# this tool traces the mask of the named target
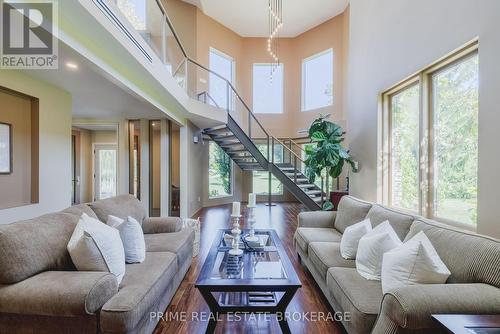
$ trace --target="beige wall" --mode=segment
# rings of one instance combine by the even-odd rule
[[[15,207],[31,204],[31,100],[27,98],[5,92],[0,89],[0,123],[6,123],[11,124],[12,138],[12,174],[0,175],[0,189],[9,189],[9,191],[0,191],[0,209]]]
[[[30,218],[47,213],[61,210],[71,205],[71,116],[72,104],[70,94],[47,83],[34,78],[20,71],[12,70],[0,70],[0,86],[14,90],[39,99],[39,203],[8,209],[0,210],[0,223],[7,223]]]

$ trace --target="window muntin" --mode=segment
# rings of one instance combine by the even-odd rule
[[[333,105],[333,50],[330,49],[303,60],[302,65],[302,111],[308,111]]]
[[[272,73],[272,66],[277,66],[270,64],[253,64],[253,113],[278,114],[283,113],[284,104],[283,97],[283,79],[284,73],[283,68],[283,64],[279,64]]]
[[[433,216],[468,224],[476,224],[477,216],[478,127],[478,57],[477,53],[459,62],[451,65],[432,75],[431,83],[432,87],[433,133],[433,196]]]
[[[419,112],[420,89],[418,84],[416,84],[396,93],[390,97],[390,122],[391,126],[390,141],[390,204],[393,206],[418,212],[419,208]]]
[[[229,156],[214,142],[210,140],[209,145],[209,182],[208,186],[209,198],[227,197],[232,195],[232,164]]]

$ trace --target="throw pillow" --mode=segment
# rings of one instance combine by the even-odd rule
[[[383,259],[381,277],[383,294],[391,290],[410,285],[423,284],[441,284],[445,283],[451,273],[443,262],[425,234],[421,231],[408,241],[384,254]]]
[[[115,275],[119,285],[125,273],[125,257],[123,245],[118,231],[83,213],[68,243],[67,248],[75,267],[80,271],[103,271],[110,272]]]
[[[381,268],[384,253],[402,244],[401,241],[388,221],[386,221],[376,226],[372,231],[371,231],[364,235],[359,241],[356,259],[356,268],[359,274],[365,278],[371,280],[380,280],[381,276]]]
[[[110,215],[109,214],[107,224],[112,226],[118,230],[122,241],[125,253],[125,263],[140,263],[145,260],[146,252],[144,234],[141,225],[132,216],[128,216],[126,220]]]
[[[363,236],[372,230],[372,227],[370,219],[366,219],[362,221],[353,225],[349,226],[345,229],[340,242],[340,248],[341,256],[346,259],[355,259],[358,247],[359,241]]]

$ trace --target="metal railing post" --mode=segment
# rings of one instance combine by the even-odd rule
[[[250,139],[252,138],[251,135],[252,130],[251,129],[251,114],[252,113],[248,112],[248,135]]]
[[[189,82],[188,77],[188,62],[189,62],[187,57],[186,56],[184,64],[185,82],[185,88],[186,92],[188,95],[189,97],[189,90],[188,86]]]
[[[298,157],[294,156],[294,182],[296,185],[297,181],[297,158]]]
[[[289,160],[291,163],[292,159],[292,143],[290,138],[289,140],[289,156],[290,160]]]
[[[324,186],[324,178],[325,177],[321,176],[321,207],[323,207],[324,201],[324,190],[323,192]]]

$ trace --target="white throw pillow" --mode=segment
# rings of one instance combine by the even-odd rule
[[[382,284],[382,289],[384,294],[389,291],[398,288],[410,285],[423,284],[441,284],[445,283],[451,273],[441,259],[424,232],[420,232],[412,238],[412,239],[384,254],[383,259],[381,278]]]
[[[125,255],[123,245],[118,231],[83,213],[68,243],[67,247],[68,251],[77,270],[82,271],[105,271],[110,272],[115,275],[119,285],[125,273]]]
[[[109,214],[107,224],[117,229],[119,232],[123,245],[125,253],[125,263],[140,263],[145,260],[146,252],[144,234],[141,225],[135,219],[128,215],[127,221]]]
[[[371,222],[369,218],[350,226],[346,228],[342,236],[340,244],[340,248],[341,256],[346,259],[355,259],[358,247],[359,241],[363,236],[372,230]]]
[[[388,221],[385,221],[374,228],[360,239],[356,257],[356,268],[359,274],[365,278],[371,280],[380,280],[381,276],[381,268],[384,253],[402,244],[401,241]]]

